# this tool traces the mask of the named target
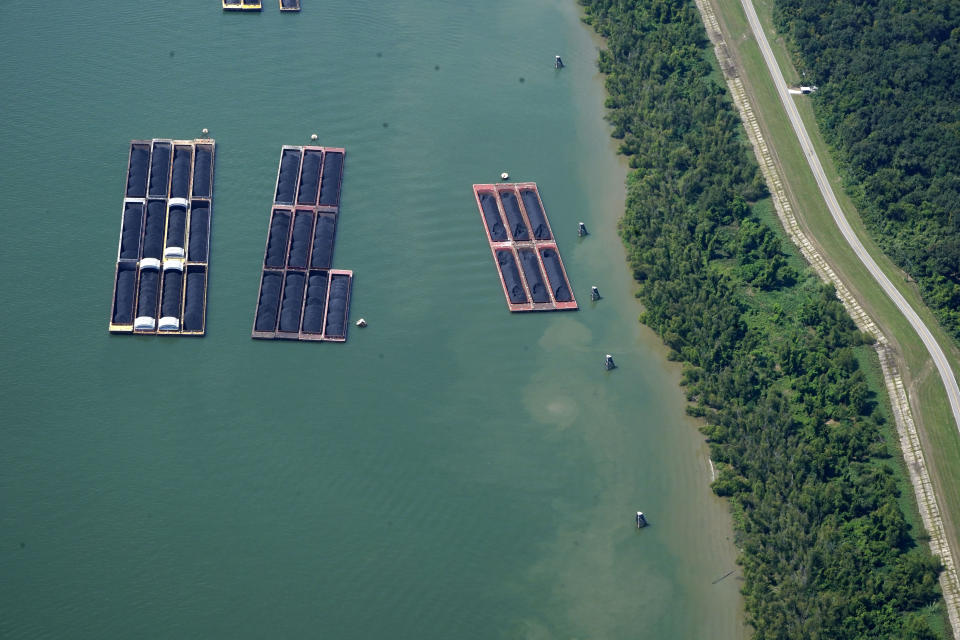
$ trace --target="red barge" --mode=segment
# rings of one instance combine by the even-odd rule
[[[474,194],[510,312],[576,310],[578,306],[564,267],[535,182],[515,183],[473,184]]]

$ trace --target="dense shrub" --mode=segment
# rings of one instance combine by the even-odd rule
[[[779,32],[786,34],[798,66],[809,82],[820,86],[813,98],[819,126],[837,156],[846,186],[878,245],[918,282],[925,301],[955,338],[960,338],[960,71],[960,4],[955,0],[927,0],[918,3],[895,0],[776,0],[775,18]]]
[[[878,424],[883,420],[854,352],[864,341],[830,286],[823,285],[810,270],[791,267],[776,233],[754,215],[749,204],[766,195],[756,163],[739,134],[740,124],[723,86],[714,78],[702,22],[692,2],[681,0],[583,0],[587,22],[606,38],[608,48],[600,54],[600,68],[607,76],[609,119],[631,163],[626,208],[620,229],[645,310],[640,320],[652,327],[685,365],[683,378],[693,415],[700,416],[720,473],[713,490],[731,500],[744,574],[747,612],[757,638],[936,638],[919,609],[937,600],[938,563],[928,551],[916,545],[897,500],[900,492]]]

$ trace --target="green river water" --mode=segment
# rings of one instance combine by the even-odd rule
[[[491,0],[487,2],[306,0],[301,14],[280,14],[273,0],[258,14],[224,14],[217,1],[8,3],[0,24],[2,285],[0,482],[0,638],[703,638],[743,638],[738,573],[712,584],[735,567],[727,508],[710,493],[708,454],[658,339],[636,321],[640,309],[614,226],[623,209],[625,169],[603,119],[603,83],[596,70],[597,41],[572,0]],[[205,126],[217,143],[207,334],[203,339],[111,336],[107,328],[129,140],[136,138],[197,138]],[[351,318],[370,322],[341,345],[250,340],[269,211],[281,144],[307,144],[315,131],[321,144],[347,148],[334,266],[355,270]],[[495,181],[503,171],[538,184],[581,308],[577,313],[508,314],[470,184]],[[632,516],[640,508],[652,525],[637,532]],[[604,372],[603,354],[613,353],[620,368]],[[562,54],[568,68],[554,71],[553,55]],[[576,238],[580,219],[592,235]],[[605,298],[588,300],[594,283]]]

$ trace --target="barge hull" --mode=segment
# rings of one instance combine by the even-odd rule
[[[508,308],[512,312],[574,310],[579,308],[564,266],[536,182],[515,183],[474,184],[473,189],[476,203],[498,273]]]
[[[125,333],[198,336],[205,334],[206,306],[215,155],[215,140],[205,138],[190,140],[157,139],[131,141],[121,217],[121,227],[108,330],[113,333]]]
[[[269,339],[342,342],[346,341],[353,271],[331,268],[337,227],[345,150],[341,148],[284,145],[281,149],[264,253],[261,278],[251,338]]]

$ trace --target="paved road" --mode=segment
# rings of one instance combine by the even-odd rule
[[[749,23],[774,82],[779,96],[783,104],[822,194],[835,221],[846,240],[860,260],[916,331],[936,365],[946,390],[956,426],[960,431],[960,388],[944,353],[926,325],[869,254],[847,220],[837,200],[794,102],[788,91],[787,85],[757,16],[752,0],[741,0]]]

